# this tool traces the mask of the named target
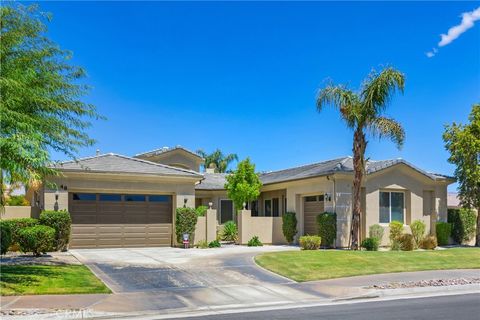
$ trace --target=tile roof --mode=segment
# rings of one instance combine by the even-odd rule
[[[194,156],[203,160],[203,158],[195,152],[192,151],[185,148],[181,146],[176,146],[174,147],[166,147],[160,148],[145,152],[134,155],[135,158],[142,157],[149,157],[157,155],[163,154],[177,150],[182,150]]]
[[[166,176],[185,176],[202,178],[201,174],[197,172],[185,169],[173,167],[167,165],[151,162],[149,161],[111,153],[91,157],[83,158],[77,160],[62,162],[53,165],[53,167],[62,171],[72,171],[104,173],[120,173],[143,174]]]
[[[196,190],[225,190],[224,186],[226,182],[226,176],[229,174],[225,173],[204,173],[204,179],[199,182],[195,187]]]

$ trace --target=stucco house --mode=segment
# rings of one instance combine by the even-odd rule
[[[219,225],[236,218],[236,211],[224,188],[226,174],[207,171],[201,174],[199,169],[204,160],[196,154],[181,147],[158,149],[130,157],[110,153],[61,163],[56,166],[63,175],[49,179],[57,185],[54,189],[45,183],[34,195],[33,203],[45,209],[68,209],[73,220],[71,248],[147,246],[171,246],[173,240],[174,208],[185,206],[192,207],[211,204],[216,211]],[[257,217],[280,217],[286,211],[296,211],[298,222],[298,235],[317,233],[315,219],[318,214],[325,211],[337,212],[337,232],[336,247],[348,246],[352,207],[353,162],[351,157],[343,157],[307,165],[259,174],[263,185],[259,199],[247,205],[252,213],[252,222]],[[409,222],[420,219],[426,222],[428,232],[434,232],[435,221],[446,220],[447,212],[447,186],[454,182],[453,178],[425,171],[401,159],[367,162],[366,176],[362,190],[362,206],[365,213],[361,228],[361,238],[368,236],[368,226],[378,223],[388,228],[388,223],[393,220],[402,221],[408,229]],[[388,236],[386,231],[384,243]]]

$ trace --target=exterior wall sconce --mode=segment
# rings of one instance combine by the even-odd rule
[[[186,199],[185,197],[183,201],[184,203],[183,207],[186,207],[186,205],[188,201],[187,197]]]
[[[58,201],[59,196],[59,192],[57,189],[55,192],[55,200]]]
[[[324,200],[330,202],[331,200],[331,194],[329,193],[325,193],[324,198]]]

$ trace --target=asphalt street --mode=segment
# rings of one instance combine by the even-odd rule
[[[250,320],[285,319],[293,319],[297,320],[310,319],[346,319],[361,320],[384,319],[412,319],[439,320],[444,319],[467,320],[480,319],[480,294],[475,294],[431,297],[425,298],[396,300],[346,304],[303,308],[294,308],[290,309],[230,314],[212,315],[202,317],[182,318],[191,320],[208,319],[219,320],[223,319],[234,320],[241,320],[246,319]]]

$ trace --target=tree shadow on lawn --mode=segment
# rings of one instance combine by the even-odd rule
[[[53,266],[31,265],[6,265],[0,267],[0,283],[2,289],[9,289],[19,293],[23,292],[22,288],[26,288],[31,286],[35,286],[39,284],[43,278],[55,278],[62,277],[62,272],[55,268],[63,268],[60,266],[51,267]]]

